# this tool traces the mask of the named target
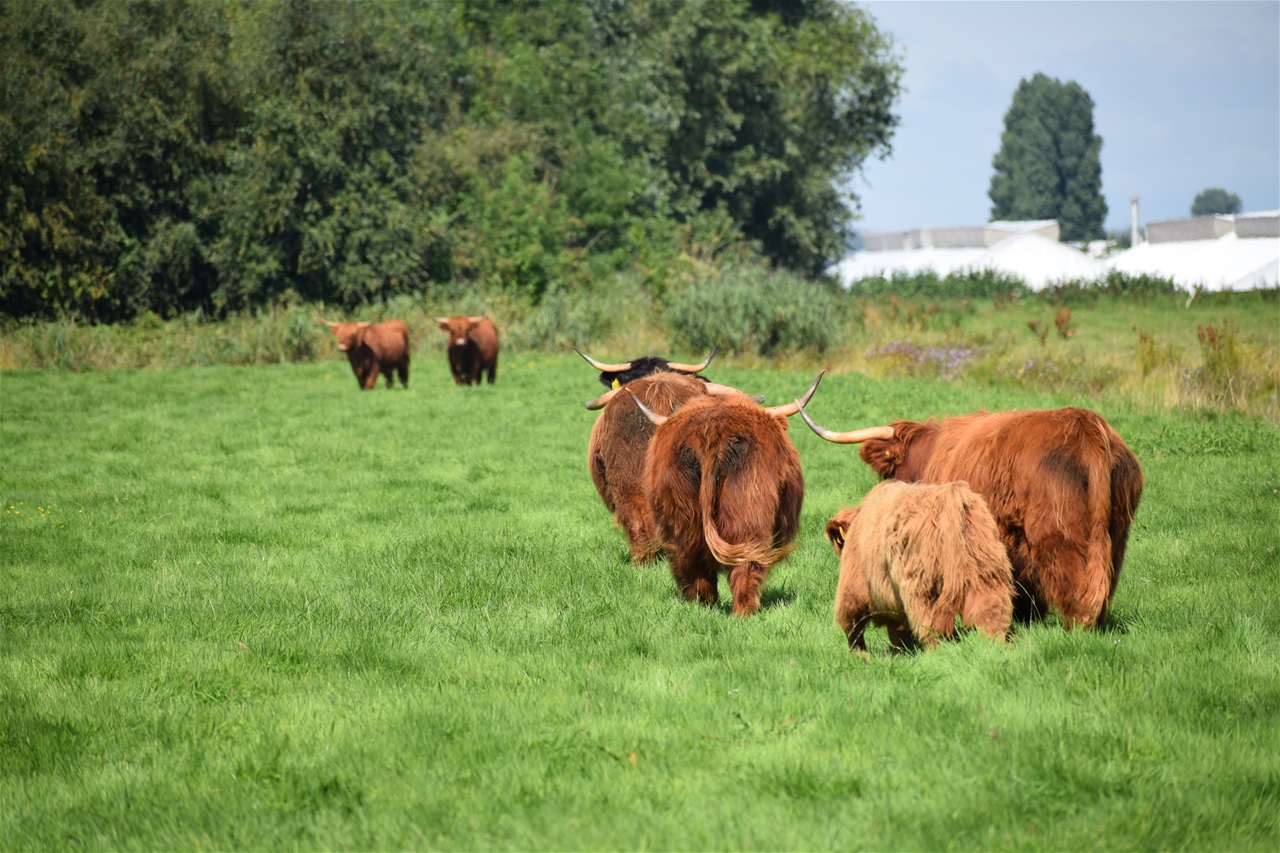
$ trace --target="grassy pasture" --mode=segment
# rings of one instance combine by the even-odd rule
[[[454,388],[441,357],[419,356],[408,391],[358,392],[345,362],[102,372],[8,371],[0,380],[0,849],[1169,849],[1276,850],[1280,838],[1280,454],[1275,427],[1262,417],[1182,411],[1027,390],[837,373],[825,378],[809,408],[829,428],[971,410],[1080,404],[1101,410],[1137,453],[1148,479],[1108,631],[1064,633],[1054,622],[1022,629],[1002,648],[971,635],[925,655],[852,657],[830,619],[837,564],[820,531],[828,516],[874,484],[855,452],[791,426],[808,482],[799,549],[772,574],[761,613],[747,621],[679,601],[664,563],[635,569],[585,471],[585,446],[594,415],[580,405],[602,389],[573,353],[504,358],[496,387]],[[725,359],[708,373],[778,403],[800,394],[813,378],[808,366],[768,367]]]

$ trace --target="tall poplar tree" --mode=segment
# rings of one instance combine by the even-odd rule
[[[1103,238],[1107,206],[1101,192],[1100,136],[1094,130],[1092,98],[1082,87],[1037,73],[1029,80],[1023,79],[1015,92],[1011,106],[1005,116],[1000,150],[993,159],[994,172],[989,188],[992,220],[1056,219],[1059,223],[1061,239],[1067,242]]]

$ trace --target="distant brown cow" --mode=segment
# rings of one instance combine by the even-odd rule
[[[963,480],[985,499],[996,520],[1013,567],[1015,584],[1015,613],[1022,621],[1043,617],[1053,608],[1066,626],[1104,626],[1123,562],[1130,527],[1143,490],[1143,475],[1137,459],[1110,425],[1096,413],[1076,407],[1041,411],[983,412],[922,423],[900,419],[887,426],[835,434],[804,418],[819,435],[834,442],[863,444],[860,455],[882,478],[935,483]]]
[[[586,404],[589,409],[604,409],[592,428],[588,449],[588,467],[598,493],[628,539],[633,562],[642,563],[651,560],[661,548],[650,509],[643,490],[644,455],[656,428],[636,403],[637,398],[658,415],[668,415],[692,398],[712,394],[741,394],[734,389],[706,382],[680,373],[659,372],[630,382],[626,386],[630,394],[621,394],[615,389]]]
[[[324,321],[333,331],[338,341],[338,348],[345,352],[361,389],[367,390],[375,388],[379,372],[383,375],[388,388],[393,387],[393,372],[397,374],[403,387],[407,388],[410,359],[409,330],[401,320],[393,319],[374,324],[366,322],[336,322]]]
[[[457,316],[436,318],[440,329],[448,334],[447,355],[452,375],[456,384],[480,384],[481,373],[487,373],[487,381],[491,384],[495,382],[499,349],[498,331],[492,320],[486,316],[473,317]]]
[[[694,397],[666,418],[637,403],[658,426],[647,452],[645,466],[645,490],[678,589],[687,599],[713,605],[718,599],[717,581],[721,566],[727,570],[735,615],[750,616],[760,608],[760,589],[772,567],[792,550],[804,494],[804,483],[797,452],[787,437],[787,418],[800,409],[799,402],[767,408],[743,393],[720,397]],[[821,373],[804,397],[809,399],[821,378]]]
[[[984,500],[961,481],[938,485],[885,481],[873,488],[857,507],[842,510],[826,525],[826,534],[840,558],[840,575],[835,601],[835,624],[845,632],[850,648],[866,653],[864,632],[869,622],[887,629],[892,647],[904,650],[916,640],[928,648],[953,635],[957,614],[965,627],[976,627],[982,634],[1003,641],[1012,619],[1012,570],[995,521]]]

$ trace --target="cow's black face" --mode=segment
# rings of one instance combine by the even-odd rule
[[[632,360],[628,369],[624,371],[612,372],[600,372],[599,379],[606,388],[616,388],[631,382],[659,372],[678,372],[669,370],[669,360],[658,357],[644,357]],[[705,378],[698,374],[685,374],[705,381]]]

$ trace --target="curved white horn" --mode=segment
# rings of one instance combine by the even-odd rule
[[[813,432],[824,439],[835,443],[850,444],[860,443],[873,439],[890,439],[894,436],[893,428],[888,426],[871,427],[847,432],[834,432],[817,425],[810,417],[804,408],[800,405],[800,414]]]
[[[632,396],[640,410],[645,414],[648,419],[656,425],[660,426],[668,420],[667,416],[660,415],[648,408],[629,388],[628,393]]]
[[[695,374],[705,369],[711,362],[717,350],[717,346],[713,346],[709,354],[702,363],[694,365],[672,362],[668,362],[667,366],[671,370],[684,373]]]
[[[593,367],[602,372],[613,373],[627,371],[631,366],[631,362],[612,364],[608,364],[597,361],[584,353],[575,346],[571,347]]]
[[[621,385],[617,388],[614,388],[597,398],[586,402],[585,407],[589,410],[597,410],[602,408],[610,402],[617,393],[621,390]]]
[[[800,398],[790,403],[771,407],[766,407],[766,411],[775,416],[790,417],[802,410],[803,405],[809,402],[825,373],[825,369],[818,374],[815,380],[804,395]]]
[[[731,386],[716,383],[706,382],[705,389],[710,396],[726,396],[741,395],[748,396],[757,402],[762,404],[765,399],[765,395],[747,395],[741,390]]]

